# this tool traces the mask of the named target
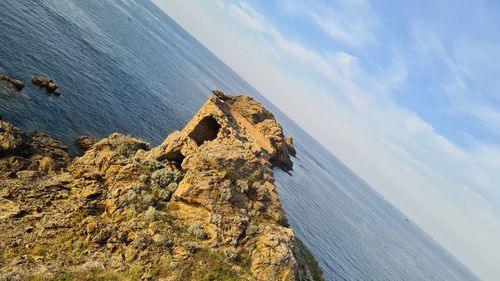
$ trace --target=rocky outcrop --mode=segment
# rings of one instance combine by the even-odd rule
[[[24,88],[24,84],[22,81],[8,77],[9,76],[1,75],[0,73],[0,81],[5,81],[9,83],[15,90],[20,91]]]
[[[15,177],[16,173],[20,171],[27,170],[43,172],[47,174],[51,174],[59,172],[65,169],[65,168],[71,160],[68,154],[68,150],[66,146],[60,142],[52,139],[46,133],[36,132],[30,134],[26,134],[11,124],[7,122],[0,120],[0,175],[7,177]]]
[[[276,192],[272,167],[278,166],[286,170],[293,168],[289,154],[294,145],[284,138],[282,129],[271,113],[250,97],[242,96],[228,96],[216,91],[183,130],[174,132],[159,146],[152,149],[143,141],[116,133],[91,145],[81,157],[70,160],[61,144],[40,133],[28,135],[3,121],[0,139],[0,161],[15,162],[8,157],[17,157],[24,165],[2,165],[6,173],[0,174],[0,249],[4,254],[0,258],[0,278],[42,278],[65,277],[77,279],[96,278],[144,280],[322,280],[321,271],[314,259],[288,226]],[[41,159],[54,164],[52,169],[42,168]]]
[[[281,126],[276,120],[273,114],[252,98],[247,96],[226,96],[221,92],[215,91],[214,94],[221,100],[228,104],[233,114],[237,120],[242,120],[242,123],[250,123],[245,125],[247,127],[251,127],[254,135],[272,148],[272,150],[268,151],[270,155],[270,162],[274,165],[276,165],[287,171],[292,169],[293,164],[290,158],[290,150],[295,154],[295,150],[291,141],[287,143]]]
[[[293,141],[292,137],[289,136],[284,139],[286,147],[286,148],[288,152],[291,156],[296,156],[296,151],[294,145],[293,146]]]
[[[91,148],[96,142],[96,140],[91,137],[87,135],[80,135],[74,140],[75,144],[81,152],[85,152]]]
[[[33,84],[46,89],[48,91],[58,95],[58,94],[59,93],[55,92],[58,88],[58,87],[53,80],[46,77],[32,76],[32,82]]]

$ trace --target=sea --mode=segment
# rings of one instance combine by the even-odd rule
[[[4,85],[0,89],[0,116],[26,131],[41,130],[68,144],[72,153],[77,152],[72,142],[77,135],[84,133],[100,139],[114,132],[132,135],[158,146],[172,130],[182,129],[215,88],[228,93],[243,93],[253,96],[273,111],[287,133],[293,136],[298,152],[291,175],[276,169],[275,174],[279,195],[291,226],[297,235],[317,258],[327,280],[478,280],[476,276],[386,200],[272,104],[262,95],[150,1],[114,0],[1,0],[0,5],[0,73],[25,81],[26,87],[20,92],[14,92]],[[59,86],[60,97],[30,85],[31,75],[43,75],[53,78]]]

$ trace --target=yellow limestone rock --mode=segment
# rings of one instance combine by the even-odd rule
[[[282,129],[272,114],[251,98],[243,96],[228,97],[217,91],[204,105],[187,126],[172,139],[163,144],[165,158],[180,161],[185,175],[168,206],[176,217],[181,221],[199,224],[210,233],[210,240],[204,243],[219,247],[232,247],[237,255],[248,256],[251,262],[250,270],[258,280],[295,280],[297,265],[292,250],[294,242],[293,231],[287,227],[285,217],[275,190],[272,166],[277,165],[285,169],[291,169],[291,162],[287,151]],[[248,236],[249,228],[253,232]]]
[[[87,146],[82,156],[71,159],[65,146],[42,133],[25,134],[7,122],[0,121],[0,250],[4,255],[0,257],[0,279],[53,279],[70,277],[76,280],[98,279],[167,280],[322,280],[321,271],[312,256],[296,238],[287,224],[274,183],[273,166],[287,170],[292,168],[289,152],[294,152],[292,141],[284,137],[283,130],[272,114],[252,98],[244,96],[226,96],[220,92],[215,92],[183,130],[174,132],[160,145],[152,149],[143,141],[116,133]]]

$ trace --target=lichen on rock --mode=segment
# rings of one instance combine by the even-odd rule
[[[283,130],[272,114],[252,98],[244,96],[227,96],[220,92],[215,92],[183,130],[174,132],[160,145],[151,149],[147,142],[115,133],[89,146],[82,156],[70,159],[64,146],[47,135],[39,133],[28,135],[6,122],[1,121],[0,140],[0,219],[0,248],[4,254],[0,258],[0,278],[61,277],[84,279],[89,275],[112,279],[177,280],[322,280],[321,271],[310,255],[304,258],[308,251],[297,239],[287,224],[274,184],[273,165],[289,171],[292,167],[290,153],[295,153],[291,140],[284,137]]]

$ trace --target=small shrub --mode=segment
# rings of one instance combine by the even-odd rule
[[[257,234],[258,234],[259,230],[259,227],[257,225],[251,224],[247,227],[246,231],[246,235],[249,236],[253,236]]]
[[[151,180],[153,184],[153,185],[157,185],[159,188],[163,188],[167,187],[170,183],[174,181],[174,174],[172,171],[165,169],[159,169],[161,170],[156,170],[151,176]]]
[[[229,260],[234,261],[238,260],[239,258],[239,254],[233,249],[235,248],[225,248],[223,251],[226,256]]]
[[[189,227],[187,231],[188,231],[188,233],[196,238],[201,240],[205,240],[209,238],[208,234],[205,231],[202,226],[198,223],[195,223],[190,226]]]
[[[151,206],[146,210],[144,217],[146,221],[151,222],[155,221],[157,217],[157,212],[155,208]]]
[[[141,236],[138,237],[132,241],[131,245],[133,248],[142,250],[146,248],[148,246],[149,242],[145,237]]]
[[[129,205],[129,204],[134,202],[137,198],[138,197],[136,192],[132,189],[129,189],[124,195],[120,196],[119,200],[119,204],[120,206]]]

